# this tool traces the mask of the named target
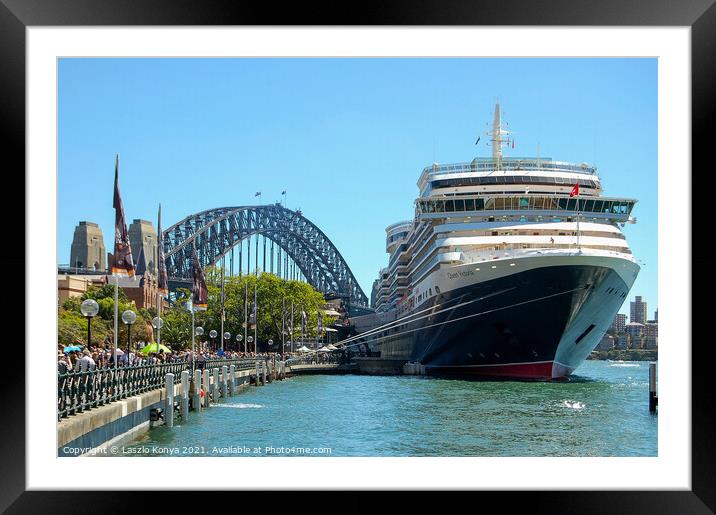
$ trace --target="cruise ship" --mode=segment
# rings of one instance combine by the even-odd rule
[[[492,147],[491,157],[478,157],[466,163],[434,164],[422,170],[417,183],[419,190],[414,219],[387,226],[386,250],[390,258],[372,287],[371,303],[376,312],[350,319],[357,333],[343,342],[345,348],[382,358],[422,364],[428,374],[458,374],[510,379],[547,380],[566,378],[587,358],[610,326],[640,270],[622,231],[625,224],[637,222],[631,214],[637,200],[603,196],[601,182],[595,166],[558,161],[548,157],[511,157],[503,154],[515,141],[503,123],[498,102],[486,143]]]

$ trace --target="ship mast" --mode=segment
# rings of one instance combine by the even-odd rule
[[[502,127],[501,115],[499,102],[497,102],[495,106],[492,131],[487,134],[491,136],[492,156],[495,162],[497,171],[501,169],[501,165],[503,154],[502,149],[502,145],[509,145],[511,142],[509,138],[510,132]]]

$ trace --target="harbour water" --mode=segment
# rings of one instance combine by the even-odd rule
[[[568,382],[531,382],[475,381],[408,376],[365,376],[343,375],[302,376],[274,382],[264,387],[250,387],[201,413],[192,412],[188,423],[176,422],[174,428],[158,427],[126,446],[119,455],[128,456],[172,455],[179,456],[460,456],[657,456],[657,416],[648,411],[648,362],[585,361]]]

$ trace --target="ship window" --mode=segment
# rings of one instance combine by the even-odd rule
[[[604,201],[600,200],[595,200],[593,212],[602,212]]]
[[[583,202],[583,206],[582,211],[590,212],[593,211],[594,204],[594,200],[588,200],[585,202]]]
[[[435,208],[435,213],[444,212],[444,201],[440,200],[436,201],[435,202],[434,206]]]
[[[446,201],[445,202],[445,212],[451,212],[455,211],[454,201],[452,200],[448,200]]]
[[[475,209],[475,200],[473,199],[466,199],[465,202],[465,207],[466,211],[474,211]]]
[[[556,177],[556,183],[559,184],[563,184],[564,181],[562,177]]]
[[[528,209],[529,207],[529,199],[525,197],[520,197],[519,200],[519,208],[522,209]]]
[[[438,295],[440,292],[440,290],[438,286],[436,284],[435,290]]]
[[[576,204],[576,200],[572,198],[573,199],[569,199],[568,204],[567,210],[571,211],[576,209],[575,208]]]
[[[461,200],[455,200],[455,211],[465,211],[465,208],[464,201],[460,199]]]
[[[562,210],[566,210],[567,208],[568,199],[564,198],[562,198],[558,200],[559,209]]]
[[[482,199],[474,199],[475,203],[475,210],[483,210],[484,208],[484,200]]]
[[[429,289],[429,293],[432,297],[432,288]]]

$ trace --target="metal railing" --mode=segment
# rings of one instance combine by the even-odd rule
[[[165,387],[166,374],[174,373],[174,384],[180,383],[182,370],[192,370],[192,362],[184,361],[156,364],[97,368],[93,370],[68,372],[58,375],[58,420],[129,397]],[[204,368],[210,369],[233,365],[239,370],[253,369],[258,358],[253,359],[213,359],[204,361]]]
[[[553,160],[547,157],[543,158],[528,157],[514,158],[503,157],[499,162],[499,166],[497,160],[490,158],[475,160],[471,162],[453,163],[440,165],[438,164],[424,168],[422,172],[423,175],[434,173],[459,173],[479,171],[492,171],[498,169],[502,171],[509,170],[533,170],[558,171],[596,174],[597,167],[586,164],[578,164]]]

